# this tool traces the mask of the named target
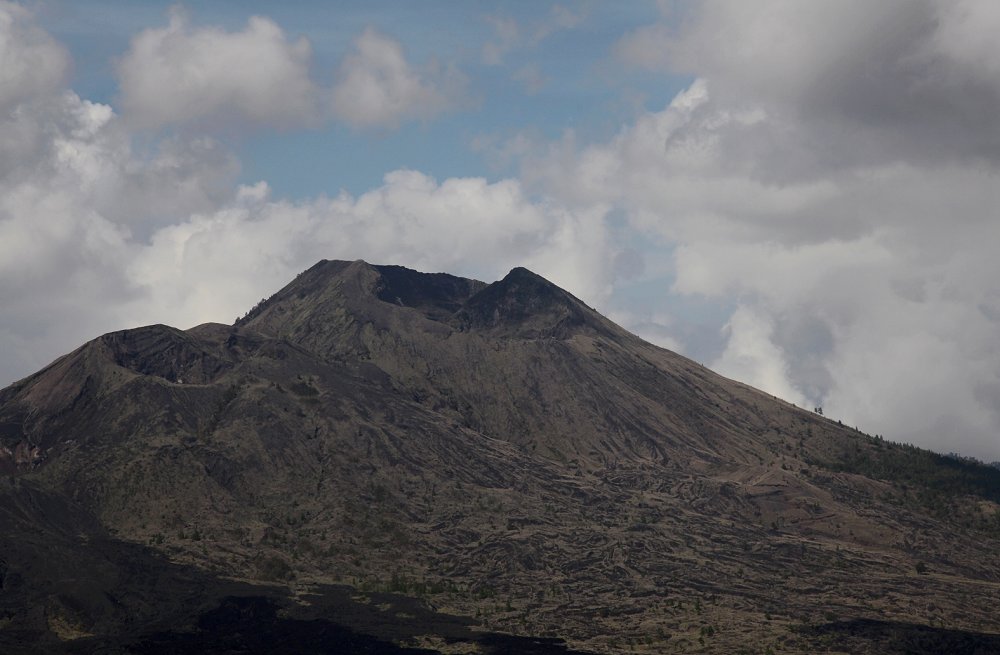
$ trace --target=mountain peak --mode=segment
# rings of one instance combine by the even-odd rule
[[[487,286],[468,300],[456,316],[456,321],[462,330],[481,329],[498,331],[505,335],[527,338],[564,338],[586,325],[599,330],[606,327],[602,318],[594,311],[574,296],[543,277],[523,267],[515,267],[500,281]]]
[[[500,280],[491,284],[443,273],[426,273],[395,265],[373,265],[363,261],[321,260],[271,297],[262,301],[237,322],[237,326],[249,326],[278,334],[286,333],[288,321],[299,321],[306,315],[315,316],[333,314],[343,317],[345,310],[356,319],[384,325],[394,310],[385,305],[390,305],[413,316],[420,315],[438,324],[435,329],[483,330],[510,337],[529,338],[565,338],[586,325],[601,332],[610,329],[606,320],[574,296],[535,272],[523,267],[516,267]]]
[[[507,279],[511,278],[515,279],[522,278],[526,279],[531,278],[548,282],[545,278],[524,267],[519,266],[511,269],[503,279]]]

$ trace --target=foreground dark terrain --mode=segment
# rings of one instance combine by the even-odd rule
[[[999,470],[883,441],[771,397],[632,336],[562,290],[523,268],[493,284],[360,262],[322,261],[231,326],[208,324],[184,331],[160,325],[106,334],[0,393],[0,652],[204,653],[528,653],[709,652],[1000,653]]]

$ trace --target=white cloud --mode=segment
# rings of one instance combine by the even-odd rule
[[[1000,118],[993,109],[1000,100],[1000,57],[992,39],[1000,22],[1000,8],[994,3],[934,0],[890,0],[873,4],[862,0],[824,0],[807,4],[790,0],[771,0],[765,4],[726,0],[711,0],[694,6],[680,29],[666,21],[639,30],[618,42],[618,53],[625,61],[676,72],[695,73],[710,80],[717,98],[731,107],[753,102],[769,111],[792,111],[790,118],[809,131],[801,137],[823,138],[828,163],[842,157],[849,163],[866,159],[885,161],[896,157],[940,159],[947,156],[987,156],[995,159],[1000,153]]]
[[[6,309],[0,317],[0,366],[5,382],[36,369],[89,337],[127,325],[126,304],[134,301],[139,293],[123,266],[137,254],[139,244],[161,226],[186,218],[191,212],[211,210],[228,197],[239,164],[209,139],[187,141],[175,138],[136,152],[121,120],[108,105],[87,101],[60,87],[58,75],[46,77],[51,71],[71,65],[62,48],[32,23],[31,15],[18,7],[0,6],[0,21],[9,32],[2,42],[5,62],[36,61],[40,74],[37,85],[0,93],[10,104],[0,116],[0,301]],[[46,67],[42,61],[60,61],[59,67]],[[9,83],[14,70],[3,67]]]
[[[338,118],[357,128],[373,128],[396,127],[402,122],[412,120],[426,120],[461,105],[464,101],[465,78],[456,70],[431,63],[422,69],[415,69],[406,59],[402,46],[398,41],[369,28],[356,39],[354,52],[347,56],[341,64],[332,94],[332,111]]]
[[[144,30],[134,37],[129,50],[118,63],[123,113],[130,123],[139,127],[154,128],[175,124],[228,125],[233,122],[283,127],[316,123],[320,117],[319,90],[309,77],[311,46],[305,37],[290,41],[279,26],[268,18],[253,16],[241,32],[227,32],[213,28],[192,28],[181,10],[174,9],[166,27]]]
[[[6,1],[0,3],[0,113],[21,103],[50,92],[62,83],[70,66],[70,58],[66,50],[46,33],[32,24],[32,14],[22,6]]]
[[[427,120],[466,104],[464,76],[455,68],[432,60],[419,68],[407,60],[401,43],[369,27],[355,39],[353,50],[341,61],[333,86],[322,86],[311,79],[312,46],[304,36],[292,40],[272,19],[252,16],[241,31],[228,31],[211,27],[193,27],[182,9],[174,8],[165,27],[143,30],[133,38],[129,49],[117,63],[123,117],[132,128],[184,127],[189,131],[211,132],[263,126],[278,128],[315,127],[334,119],[358,128],[395,128],[406,121]]]
[[[808,402],[789,381],[789,373],[783,352],[772,340],[774,329],[771,317],[757,312],[750,308],[741,306],[733,313],[724,329],[729,335],[725,351],[710,367],[722,374],[745,382],[757,388],[802,406]]]
[[[664,110],[646,113],[606,143],[585,144],[573,133],[524,157],[525,183],[577,209],[600,203],[622,213],[629,226],[670,247],[675,278],[665,306],[682,297],[711,298],[720,307],[731,307],[721,349],[710,357],[722,371],[801,404],[825,405],[828,415],[865,430],[935,448],[1000,460],[1000,348],[995,346],[1000,293],[1000,269],[993,245],[1000,240],[1000,139],[998,58],[989,36],[1000,12],[980,2],[809,3],[778,1],[764,3],[708,2],[692,6],[682,22],[662,22],[630,35],[619,44],[619,56],[634,62],[700,77]],[[670,336],[684,345],[684,328],[669,323]]]
[[[603,260],[608,243],[600,210],[576,215],[558,207],[532,203],[513,179],[491,183],[479,178],[452,178],[439,182],[417,171],[399,170],[386,175],[383,185],[355,198],[346,194],[299,204],[270,200],[265,185],[243,189],[231,204],[211,214],[195,215],[188,221],[161,229],[134,259],[128,275],[147,291],[134,305],[135,314],[143,316],[189,324],[210,320],[227,321],[253,304],[264,291],[273,291],[320,258],[366,259],[371,262],[400,264],[427,271],[446,271],[492,281],[518,265],[525,265],[594,302],[607,295],[606,271],[594,262]]]
[[[0,135],[16,131],[27,138],[11,147],[0,139],[0,161],[7,163],[16,156],[16,165],[0,167],[0,299],[6,310],[0,318],[0,367],[9,383],[10,376],[26,374],[88,338],[132,323],[124,309],[139,293],[123,266],[140,252],[138,247],[150,233],[195,211],[213,209],[233,183],[234,160],[211,143],[170,141],[157,151],[134,153],[117,117],[108,106],[86,101],[67,91],[33,100],[32,112],[16,109],[0,123]]]
[[[0,322],[0,352],[6,353],[0,368],[25,361],[36,368],[46,363],[40,353],[53,354],[71,345],[81,330],[114,325],[115,315],[112,307],[103,315],[96,311],[109,298],[127,296],[127,285],[115,264],[126,244],[128,229],[117,225],[96,211],[91,201],[105,163],[101,156],[102,149],[114,146],[106,138],[107,107],[84,102],[72,94],[51,96],[42,113],[15,111],[0,127],[1,132],[21,130],[30,135],[31,148],[19,148],[21,167],[6,168],[0,179],[0,297],[5,309]],[[5,148],[0,157],[5,160],[10,154]]]
[[[133,38],[129,50],[118,62],[123,117],[134,127],[153,129],[177,125],[209,130],[265,125],[278,128],[315,127],[329,120],[339,120],[358,128],[395,128],[406,121],[427,120],[466,104],[464,76],[455,68],[432,61],[418,67],[408,62],[401,43],[369,27],[355,39],[353,49],[341,62],[332,88],[316,84],[310,76],[313,49],[305,37],[291,40],[276,23],[265,17],[253,16],[242,31],[231,32],[209,27],[192,27],[182,10],[173,9],[166,27],[144,30]]]

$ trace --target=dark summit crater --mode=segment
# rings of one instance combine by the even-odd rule
[[[468,298],[485,287],[485,283],[441,273],[422,273],[400,266],[374,266],[382,278],[375,289],[376,297],[385,302],[420,310],[429,318],[436,320],[445,320],[461,308]]]

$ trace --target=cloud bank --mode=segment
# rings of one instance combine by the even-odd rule
[[[666,19],[621,39],[617,54],[631,64],[698,75],[698,81],[665,110],[644,116],[610,143],[579,149],[555,149],[534,163],[532,173],[581,203],[599,199],[626,207],[632,226],[676,245],[674,293],[737,300],[738,307],[726,327],[726,345],[714,362],[720,370],[787,397],[827,406],[827,413],[865,429],[944,450],[958,450],[996,459],[1000,451],[1000,354],[996,340],[999,267],[994,251],[1000,232],[1000,162],[999,51],[989,44],[1000,20],[1000,6],[975,2],[803,3],[776,1],[767,3],[707,2],[695,6],[679,25]]]

